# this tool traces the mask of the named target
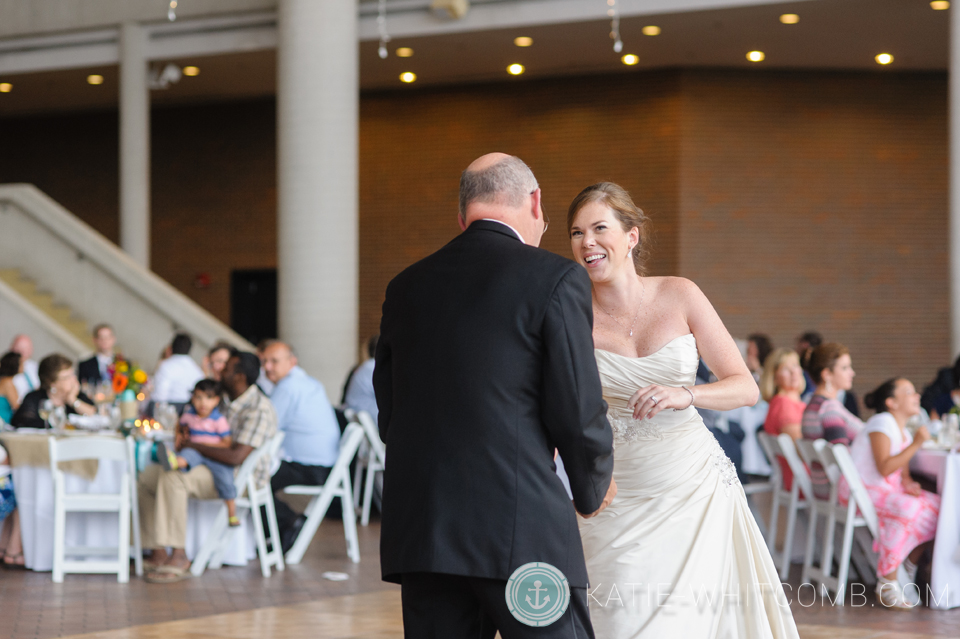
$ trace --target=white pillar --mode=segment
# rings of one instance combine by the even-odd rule
[[[150,268],[150,135],[149,90],[147,81],[146,44],[146,31],[137,23],[124,23],[120,30],[120,96],[119,100],[120,142],[120,220],[119,229],[121,247],[135,260],[146,268]]]
[[[359,108],[357,3],[352,1],[280,0],[278,7],[278,76],[277,80],[278,170],[278,302],[280,337],[297,348],[301,365],[324,384],[330,397],[339,399],[339,390],[357,355],[358,289],[358,116]]]
[[[950,345],[952,357],[956,357],[960,352],[960,1],[949,9],[950,17],[950,44],[948,117],[949,121],[950,153],[949,188],[950,198],[949,237],[950,273]]]

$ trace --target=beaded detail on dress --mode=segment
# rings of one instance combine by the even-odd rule
[[[613,435],[614,447],[643,439],[654,439],[663,440],[662,430],[652,421],[635,419],[629,410],[611,409],[607,412]]]
[[[725,493],[729,494],[729,488],[735,484],[739,484],[739,478],[735,466],[723,450],[721,446],[711,434],[712,443],[711,446],[711,455],[713,464],[720,475],[724,488]]]

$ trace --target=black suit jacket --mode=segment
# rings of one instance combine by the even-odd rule
[[[78,379],[82,382],[86,381],[95,385],[100,383],[102,379],[98,361],[96,355],[88,359],[80,362],[78,366]]]
[[[404,572],[430,572],[506,580],[517,567],[529,562],[546,562],[562,570],[572,587],[587,587],[587,575],[574,507],[555,473],[554,449],[558,448],[569,477],[577,510],[588,514],[599,508],[609,486],[613,466],[612,439],[593,349],[590,283],[584,268],[558,255],[523,244],[509,228],[496,222],[478,221],[442,249],[405,270],[388,285],[373,379],[379,408],[379,429],[388,451],[384,481],[381,538],[381,567],[384,580],[400,582]]]

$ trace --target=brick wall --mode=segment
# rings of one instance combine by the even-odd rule
[[[569,256],[564,220],[568,203],[582,187],[604,178],[622,183],[651,217],[654,227],[652,274],[679,273],[700,283],[735,336],[758,330],[768,332],[778,344],[789,344],[800,331],[814,328],[851,346],[861,393],[888,374],[905,373],[922,385],[948,359],[946,78],[944,74],[792,73],[688,70],[530,81],[522,79],[495,84],[368,93],[361,100],[360,181],[360,336],[376,332],[383,289],[393,274],[455,237],[458,174],[476,156],[494,149],[517,154],[529,163],[540,181],[551,226],[542,246]],[[154,109],[153,116],[153,269],[225,322],[229,320],[229,274],[232,269],[276,266],[275,115],[272,99]],[[114,241],[117,236],[117,126],[116,111],[0,120],[0,140],[15,153],[0,153],[0,182],[31,181]],[[212,275],[209,289],[192,286],[198,272]]]
[[[712,300],[732,333],[743,336],[756,330],[769,333],[777,345],[791,345],[802,331],[815,329],[850,348],[857,376],[854,387],[862,396],[889,376],[905,374],[919,386],[931,381],[935,368],[949,363],[947,82],[944,74],[747,73],[684,72],[681,194],[680,273],[697,281]]]

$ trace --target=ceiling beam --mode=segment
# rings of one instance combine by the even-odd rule
[[[387,31],[392,37],[413,37],[492,30],[608,19],[606,3],[595,0],[474,0],[471,9],[462,20],[446,20],[438,18],[429,10],[429,0],[399,0],[388,4]],[[276,14],[273,10],[207,18],[188,19],[146,25],[149,35],[147,56],[152,62],[182,57],[226,54],[276,48]],[[118,28],[90,31],[0,40],[0,73],[4,75],[118,64]],[[670,14],[693,11],[773,4],[812,0],[617,0],[621,17]],[[365,2],[360,4],[359,41],[378,40],[376,3]]]

